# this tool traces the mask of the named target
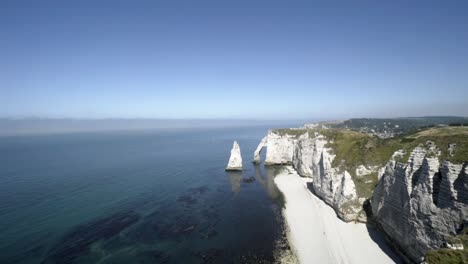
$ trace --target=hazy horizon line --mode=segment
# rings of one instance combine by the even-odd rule
[[[85,118],[41,118],[37,117],[31,118],[0,118],[0,135],[4,136],[13,135],[54,134],[66,133],[89,132],[118,131],[165,130],[215,128],[228,128],[243,127],[264,126],[272,129],[275,128],[298,127],[308,123],[331,121],[342,121],[349,120],[349,118],[340,119],[324,118],[284,119],[228,119],[230,118],[220,119],[207,118],[201,119],[173,119],[151,118]],[[417,117],[373,118],[368,119],[412,119],[437,117],[452,118],[468,118],[461,116],[421,116]]]
[[[468,118],[468,116],[462,115],[418,115],[414,116],[364,116],[342,117],[321,117],[299,118],[253,118],[231,117],[221,117],[217,118],[211,117],[190,117],[186,118],[178,117],[180,118],[172,117],[59,117],[37,116],[23,116],[19,117],[11,116],[0,116],[0,120],[73,120],[84,121],[91,120],[89,121],[106,120],[143,120],[166,121],[187,121],[191,120],[212,121],[282,121],[288,121],[311,120],[321,120],[325,121],[338,120],[361,119],[387,119],[410,118],[446,117],[459,117]]]

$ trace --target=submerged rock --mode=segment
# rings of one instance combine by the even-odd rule
[[[228,164],[226,168],[227,171],[238,171],[242,170],[242,160],[240,148],[237,142],[238,141],[234,141],[233,146]]]

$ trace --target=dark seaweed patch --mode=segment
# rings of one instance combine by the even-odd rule
[[[50,250],[47,258],[42,263],[73,263],[76,258],[88,252],[91,244],[99,240],[110,238],[118,234],[123,230],[138,221],[139,216],[135,213],[131,211],[129,212],[118,213],[105,218],[99,219],[77,227],[71,232],[63,237],[61,241],[51,250]]]
[[[190,187],[187,191],[190,193],[195,195],[196,194],[202,194],[206,193],[209,189],[209,187],[205,185],[203,186],[191,188]]]
[[[189,208],[198,202],[197,196],[201,195],[205,193],[209,190],[209,187],[205,186],[199,186],[201,187],[196,187],[187,189],[185,194],[180,195],[177,199],[177,202],[182,203],[184,207]]]
[[[198,228],[198,232],[201,238],[204,239],[210,239],[218,235],[218,233],[215,229],[216,223],[212,223],[206,222],[205,223],[199,226]]]
[[[208,209],[206,209],[202,210],[202,213],[203,217],[214,225],[216,225],[221,219],[217,210],[218,209],[212,208]]]
[[[162,251],[156,250],[152,252],[151,253],[152,257],[158,262],[156,263],[165,264],[163,263],[168,263],[170,260],[170,256],[166,253]]]
[[[193,205],[197,202],[197,201],[198,200],[190,195],[187,195],[185,194],[178,197],[177,202],[178,202],[182,203],[185,207],[189,207]]]
[[[156,211],[144,218],[143,224],[138,227],[134,235],[137,234],[136,238],[139,240],[149,242],[157,238],[164,239],[176,239],[182,236],[188,235],[194,231],[198,227],[198,222],[194,218],[189,215],[179,214],[181,215],[175,215],[169,210],[165,210],[161,211]]]
[[[204,238],[209,239],[210,239],[218,235],[218,232],[216,230],[212,229],[204,236]]]

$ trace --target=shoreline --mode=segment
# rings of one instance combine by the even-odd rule
[[[285,166],[283,171],[275,177],[274,181],[284,196],[286,204],[282,211],[283,216],[287,226],[287,238],[300,263],[394,263],[399,261],[398,255],[395,253],[390,256],[385,253],[390,248],[385,243],[383,238],[373,236],[369,234],[375,231],[368,228],[365,224],[359,223],[347,223],[338,218],[334,210],[328,205],[309,191],[306,187],[306,180],[300,177],[291,166]]]

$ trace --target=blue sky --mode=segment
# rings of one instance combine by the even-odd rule
[[[414,116],[421,115],[468,115],[468,1],[247,1],[0,1],[0,117],[144,118],[237,118],[282,119]]]

